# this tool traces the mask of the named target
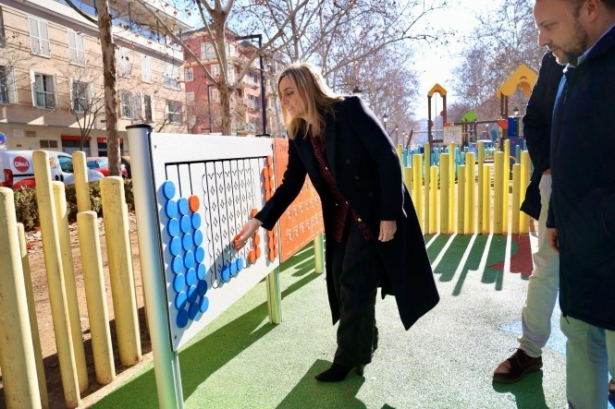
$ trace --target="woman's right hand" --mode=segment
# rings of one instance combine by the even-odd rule
[[[235,250],[239,250],[244,247],[247,242],[254,234],[256,230],[260,227],[262,223],[256,219],[250,219],[242,228],[239,232],[235,237],[233,242],[233,246]]]

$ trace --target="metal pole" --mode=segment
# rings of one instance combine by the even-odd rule
[[[137,125],[126,127],[132,155],[133,187],[137,224],[139,236],[139,249],[141,257],[141,266],[143,285],[147,308],[146,310],[150,329],[159,407],[184,409],[178,353],[171,348],[171,337],[168,325],[168,313],[167,308],[165,283],[160,251],[160,231],[156,228],[159,224],[157,213],[156,198],[154,192],[154,183],[151,166],[151,153],[149,143],[152,128],[148,125]]]

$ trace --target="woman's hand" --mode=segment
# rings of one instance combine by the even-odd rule
[[[385,242],[392,240],[397,229],[395,220],[382,220],[380,224],[380,231],[379,235],[378,240]]]
[[[239,250],[244,247],[248,240],[252,237],[254,233],[262,224],[261,222],[253,218],[246,223],[235,237],[233,241],[233,246],[235,250]]]

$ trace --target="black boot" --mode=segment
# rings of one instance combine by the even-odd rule
[[[348,374],[353,368],[333,363],[331,367],[327,370],[315,376],[318,381],[327,382],[338,382],[344,380]]]

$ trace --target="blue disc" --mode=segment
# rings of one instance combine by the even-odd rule
[[[205,279],[206,271],[205,267],[203,264],[199,264],[197,268],[197,276],[199,280],[203,280]]]
[[[191,229],[191,221],[189,216],[182,216],[180,222],[181,231],[184,233],[188,233]]]
[[[182,248],[181,243],[181,242],[178,237],[174,237],[171,241],[169,246],[169,250],[172,255],[177,257],[180,253]]]
[[[243,258],[240,258],[236,260],[237,271],[241,271],[244,267],[244,262]]]
[[[177,236],[180,232],[180,228],[178,219],[173,218],[169,220],[167,227],[167,231],[169,235],[169,236],[173,237]]]
[[[174,305],[177,310],[181,310],[184,309],[187,303],[187,297],[186,292],[182,291],[178,293],[177,294],[174,301]]]
[[[195,269],[193,268],[191,268],[187,271],[186,276],[186,283],[189,287],[190,286],[194,285],[197,281],[197,274]]]
[[[226,265],[225,264],[222,268],[221,275],[221,280],[224,282],[228,282],[230,278],[230,270],[228,266]]]
[[[187,311],[182,309],[182,310],[178,312],[176,319],[176,321],[177,327],[182,328],[186,327],[188,323],[189,319],[189,315]]]
[[[195,246],[200,246],[203,242],[203,234],[201,230],[196,230],[193,235],[193,238]]]
[[[202,247],[198,247],[194,252],[196,261],[197,263],[201,263],[204,261],[205,257],[205,252],[203,248]]]
[[[237,267],[235,262],[231,262],[229,266],[230,270],[230,273],[232,277],[236,277],[238,270],[237,272]]]
[[[190,319],[195,320],[200,312],[200,308],[199,303],[194,302],[194,303],[191,304],[189,308],[189,315]]]
[[[206,281],[202,280],[200,280],[197,286],[198,292],[200,296],[204,296],[206,293],[208,289],[208,286]]]
[[[189,203],[187,199],[185,198],[181,198],[178,200],[178,204],[179,212],[183,215],[188,215],[190,211],[189,207]]]
[[[193,239],[191,234],[189,233],[187,233],[183,236],[182,241],[183,249],[186,251],[188,251],[192,249],[193,243]]]
[[[173,261],[172,262],[172,271],[174,274],[178,274],[182,272],[184,268],[184,262],[182,257],[174,257]]]
[[[184,258],[184,264],[185,268],[190,268],[194,266],[195,262],[194,257],[194,253],[190,251],[189,251],[185,253]]]
[[[194,285],[189,287],[187,293],[188,297],[188,301],[193,304],[196,300],[199,294],[198,295],[198,290],[196,285]]]
[[[191,217],[192,226],[195,230],[199,228],[201,225],[201,217],[199,213],[193,213]]]
[[[173,289],[178,293],[184,290],[184,289],[186,285],[186,280],[184,274],[180,274],[175,275],[173,282]]]
[[[209,304],[209,302],[208,297],[202,297],[199,303],[200,305],[200,311],[203,313],[207,311]]]
[[[163,194],[166,199],[172,199],[175,195],[176,190],[175,186],[173,182],[168,180],[162,183],[162,190]]]
[[[167,217],[172,218],[176,217],[178,212],[177,205],[177,204],[174,200],[170,200],[166,203],[165,208],[165,212],[167,216]]]

